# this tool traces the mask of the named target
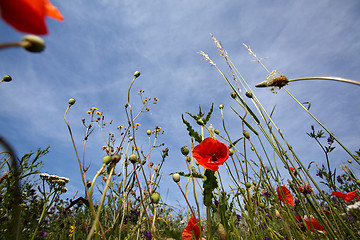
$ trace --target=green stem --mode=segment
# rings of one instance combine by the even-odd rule
[[[303,108],[319,125],[333,137],[335,141],[339,143],[339,144],[360,166],[360,161],[342,144],[325,126],[307,109],[298,101],[284,86],[285,91]]]

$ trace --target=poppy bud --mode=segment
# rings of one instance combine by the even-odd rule
[[[204,125],[204,123],[202,119],[201,118],[197,120],[197,123],[202,126]]]
[[[252,92],[248,91],[244,94],[249,98],[253,98],[253,96]]]
[[[250,188],[251,187],[251,183],[250,182],[246,182],[245,184],[246,188]]]
[[[74,98],[70,98],[68,102],[70,104],[68,105],[73,105],[76,101]]]
[[[106,154],[103,158],[103,163],[106,164],[110,163],[111,159],[111,156],[107,155]]]
[[[121,157],[120,156],[119,154],[114,154],[114,156],[113,154],[111,158],[113,163],[115,163],[119,162]]]
[[[174,182],[178,183],[180,180],[180,175],[178,173],[174,173],[172,176],[172,177],[174,181]]]
[[[24,49],[30,52],[41,52],[44,50],[45,46],[45,41],[41,38],[35,35],[26,35],[21,39],[20,44]]]
[[[129,161],[134,164],[137,162],[137,155],[135,154],[131,154],[129,157]]]
[[[349,159],[348,162],[349,163],[351,164],[352,162],[353,161]]]
[[[151,130],[149,128],[146,132],[146,133],[149,137],[151,134]]]
[[[160,194],[156,192],[155,192],[153,193],[152,193],[151,197],[152,203],[157,204],[158,203],[160,198]]]
[[[181,148],[181,153],[185,156],[187,156],[189,153],[189,148],[186,146],[185,146]]]
[[[217,128],[216,130],[215,128],[214,133],[218,135],[219,134],[219,130]]]
[[[245,194],[245,189],[243,188],[241,188],[240,191],[242,194]]]
[[[10,82],[12,80],[11,76],[7,75],[6,74],[0,82],[3,82],[1,81],[6,82]]]
[[[250,137],[250,135],[248,131],[244,130],[243,133],[244,137],[247,139],[251,138]]]
[[[191,157],[187,156],[186,159],[187,162],[190,162],[191,161]]]
[[[259,204],[260,209],[261,208],[265,208],[265,203],[261,202]]]
[[[137,70],[134,74],[134,77],[137,78],[140,76],[140,72],[138,71]]]
[[[225,240],[226,238],[226,234],[227,236],[226,230],[222,224],[220,223],[218,226],[218,232],[220,239],[221,240]]]
[[[281,215],[279,211],[277,210],[275,210],[275,213],[276,217],[280,219],[281,217]]]
[[[233,92],[229,95],[234,99],[236,98],[236,94],[237,93]]]
[[[223,109],[224,107],[223,103],[222,105],[221,103],[219,106],[219,109]]]
[[[233,154],[233,149],[229,149],[229,156],[232,156]]]

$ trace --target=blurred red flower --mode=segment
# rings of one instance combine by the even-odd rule
[[[318,221],[311,216],[311,217],[310,221],[305,215],[304,220],[307,226],[307,228],[311,230],[312,231],[316,230],[325,231],[326,233],[324,226],[320,224],[319,223]],[[300,222],[301,220],[300,221],[300,216],[295,216],[296,220]],[[311,225],[310,223],[311,221]]]
[[[217,171],[219,167],[219,165],[221,165],[228,159],[229,155],[229,150],[228,146],[224,143],[210,137],[204,139],[201,143],[194,148],[192,152],[192,156],[196,159],[199,164],[204,167],[213,171]]]
[[[332,192],[332,195],[336,195],[334,196],[341,198],[346,202],[351,202],[355,197],[356,195],[357,197],[357,191],[359,190],[357,190],[350,192],[346,193],[338,192]]]
[[[189,219],[189,220],[187,225],[182,234],[182,239],[185,240],[192,240],[193,233],[194,234],[196,239],[198,240],[200,237],[200,230],[199,225],[201,226],[201,232],[203,228],[200,224],[197,224],[200,221],[193,216]]]
[[[286,187],[282,186],[277,188],[277,193],[280,200],[282,202],[285,204],[288,204],[290,206],[294,206],[294,202],[293,197],[291,193]],[[285,199],[283,198],[285,195]]]
[[[290,167],[290,170],[292,171],[296,170],[292,167]]]
[[[47,34],[48,32],[45,21],[45,16],[51,17],[60,21],[63,21],[63,17],[56,7],[55,7],[47,0],[0,0],[0,5],[1,17],[10,25],[19,31],[24,32],[40,35]]]

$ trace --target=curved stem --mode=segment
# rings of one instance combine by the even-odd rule
[[[352,84],[359,85],[360,87],[360,82],[358,81],[353,80],[344,78],[336,77],[316,76],[318,77],[308,77],[292,79],[289,79],[288,82],[292,82],[306,80],[324,80],[337,81],[344,82]]]

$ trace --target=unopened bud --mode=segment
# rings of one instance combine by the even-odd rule
[[[152,193],[151,197],[152,203],[158,204],[156,203],[158,203],[160,198],[160,194],[156,192]]]
[[[70,104],[68,105],[73,105],[76,101],[74,98],[70,98],[68,102]]]
[[[110,163],[111,159],[111,156],[107,155],[106,154],[103,158],[103,163],[106,164]]]
[[[140,72],[138,71],[137,70],[134,74],[134,77],[137,78],[140,76]]]
[[[129,161],[134,164],[137,162],[137,155],[135,154],[131,154],[129,157]]]
[[[187,156],[189,153],[189,148],[186,146],[185,146],[181,148],[181,153],[185,156]]]
[[[172,177],[174,181],[174,182],[178,183],[180,180],[180,175],[178,173],[174,173],[172,176]]]
[[[30,52],[42,52],[45,48],[45,42],[42,38],[35,35],[26,35],[21,39],[20,44],[24,49]]]
[[[246,129],[245,131],[244,129],[243,134],[246,139],[249,139],[250,137],[250,135],[248,131]]]
[[[229,95],[234,99],[236,98],[236,94],[237,93],[233,92]]]
[[[249,98],[253,98],[253,93],[249,91],[248,91],[244,94]]]

